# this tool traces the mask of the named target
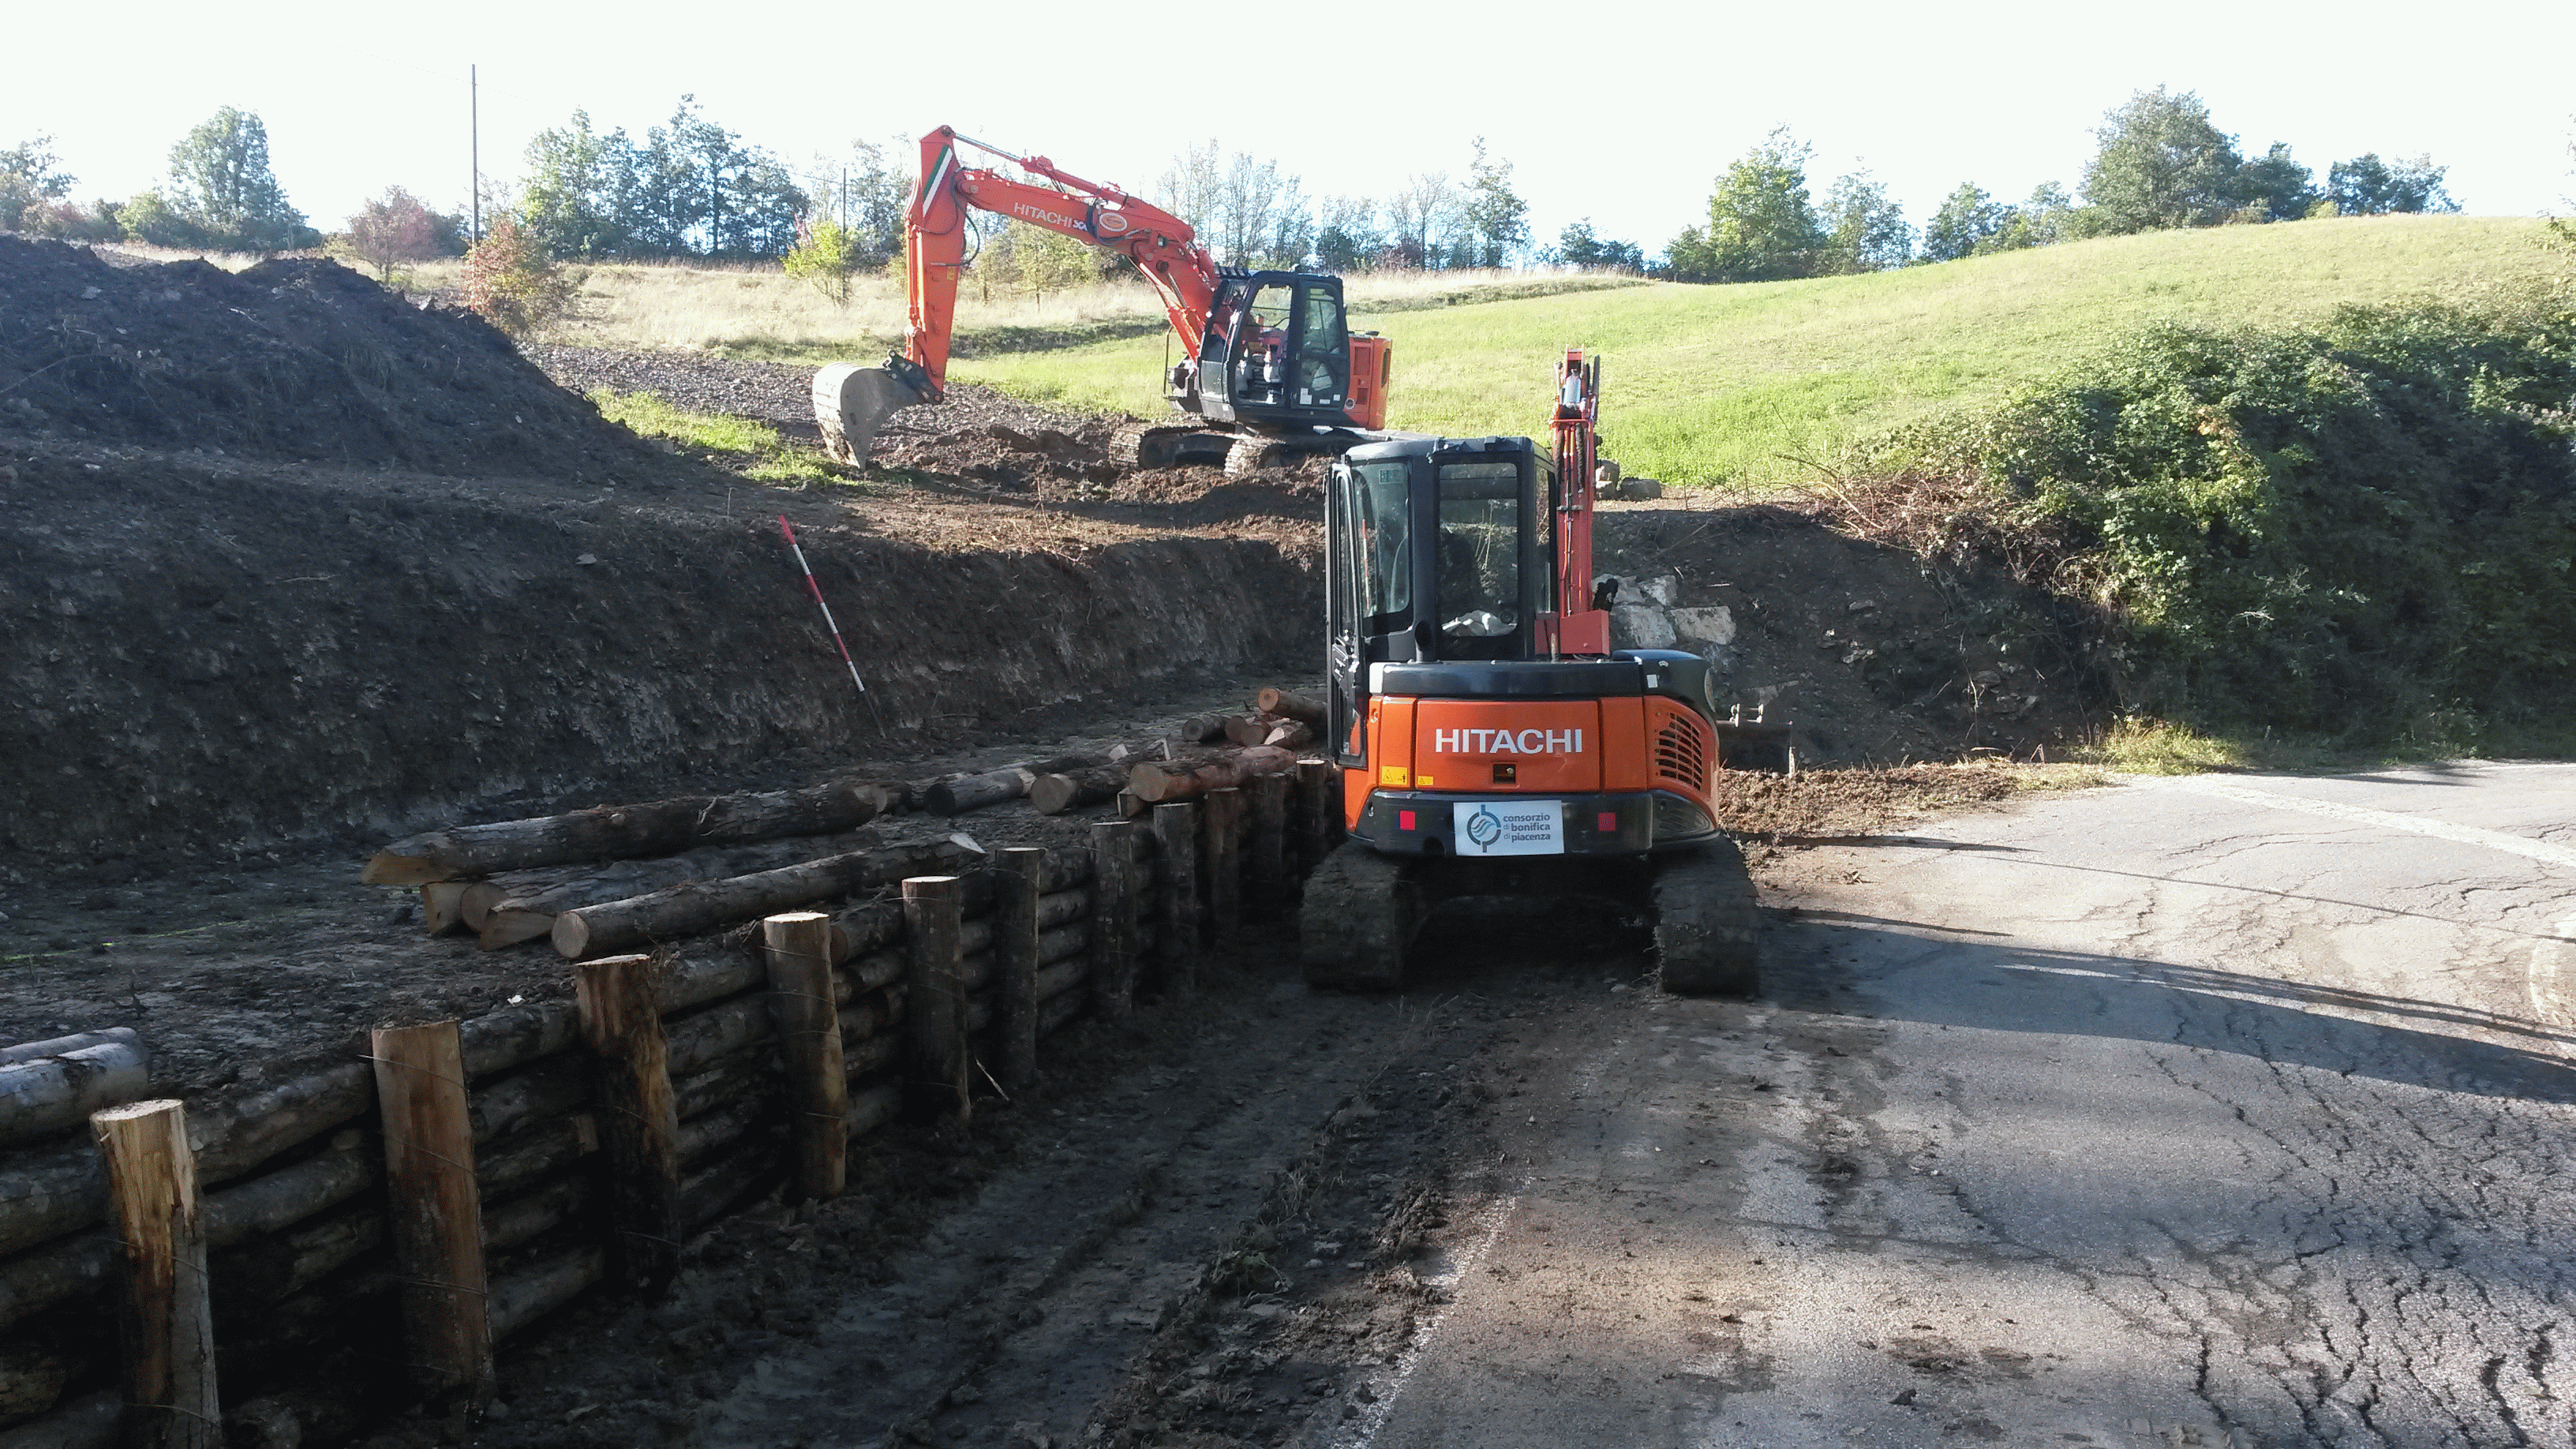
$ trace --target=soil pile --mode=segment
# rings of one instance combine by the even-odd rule
[[[0,236],[0,425],[122,444],[193,448],[315,462],[401,466],[446,474],[518,472],[598,480],[632,469],[645,455],[636,439],[551,382],[501,335],[471,313],[438,305],[418,309],[345,266],[314,260],[271,260],[234,275],[203,261],[115,266],[86,248]]]

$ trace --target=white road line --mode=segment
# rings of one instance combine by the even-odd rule
[[[1455,1261],[1452,1273],[1434,1276],[1431,1285],[1448,1289],[1449,1302],[1440,1313],[1418,1321],[1385,1381],[1376,1386],[1377,1399],[1363,1407],[1362,1413],[1330,1441],[1334,1449],[1369,1449],[1391,1414],[1431,1338],[1457,1304],[1468,1277],[1493,1247],[1529,1183],[1525,1179],[1517,1190],[1498,1197],[1484,1207],[1479,1215],[1483,1230],[1473,1245]]]
[[[2267,808],[2282,809],[2499,850],[2549,864],[2576,869],[2576,847],[2491,830],[2358,806],[2279,794],[2227,783],[2205,775],[2159,780],[2161,787],[2185,790]]]

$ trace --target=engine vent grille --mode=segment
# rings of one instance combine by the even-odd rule
[[[1683,714],[1670,718],[1656,741],[1655,754],[1658,775],[1697,793],[1708,789],[1708,743],[1696,721]]]

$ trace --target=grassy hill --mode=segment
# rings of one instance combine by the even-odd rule
[[[1797,458],[1820,458],[1842,441],[2047,375],[2122,328],[2153,320],[2277,325],[2319,318],[2340,305],[2433,294],[2466,295],[2547,269],[2538,220],[2435,216],[2358,218],[2145,234],[1862,276],[1716,288],[1668,284],[1377,313],[1355,292],[1357,322],[1395,340],[1394,426],[1455,435],[1538,432],[1555,357],[1574,344],[1605,356],[1605,435],[1629,471],[1677,482],[1756,486],[1815,477]],[[953,375],[1038,399],[1157,415],[1164,338],[1147,336],[957,362]]]

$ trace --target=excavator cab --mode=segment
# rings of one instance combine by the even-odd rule
[[[1592,600],[1559,600],[1559,530],[1573,528],[1587,575],[1589,489],[1569,486],[1555,460],[1526,438],[1400,439],[1355,446],[1333,464],[1327,487],[1328,722],[1348,838],[1310,878],[1300,929],[1307,977],[1318,986],[1381,988],[1399,984],[1416,934],[1432,906],[1461,896],[1602,896],[1652,915],[1662,984],[1673,993],[1750,995],[1757,983],[1753,891],[1740,853],[1715,822],[1716,708],[1707,659],[1674,649],[1563,653]]]
[[[1195,358],[1174,365],[1166,396],[1183,410],[1217,422],[1275,429],[1382,425],[1382,338],[1352,336],[1347,326],[1340,278],[1326,274],[1225,269]],[[1361,405],[1372,405],[1376,416],[1360,417]]]

